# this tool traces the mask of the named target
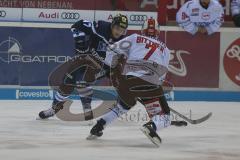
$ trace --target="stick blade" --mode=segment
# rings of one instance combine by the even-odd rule
[[[190,123],[191,124],[198,124],[203,122],[207,120],[212,116],[212,112],[209,113],[205,116],[201,118],[194,120],[187,117],[182,114],[171,108],[170,107],[171,112],[172,112],[177,115],[181,118]]]
[[[193,120],[192,119],[190,123],[193,124],[198,124],[203,122],[207,120],[212,116],[212,112],[209,113],[205,116],[199,119]]]

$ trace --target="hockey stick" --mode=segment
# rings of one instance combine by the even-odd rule
[[[212,112],[209,113],[205,116],[201,118],[193,120],[183,115],[175,110],[171,108],[170,107],[171,112],[172,112],[188,122],[192,124],[199,124],[207,120],[212,116]]]

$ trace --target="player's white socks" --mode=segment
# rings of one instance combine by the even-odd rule
[[[93,88],[90,86],[82,88],[77,88],[77,90],[79,94],[81,97],[85,97],[89,96],[93,94]]]
[[[83,109],[85,113],[91,111],[91,104],[93,93],[93,88],[90,86],[83,88],[77,88],[78,94],[79,92],[81,103],[82,101]]]
[[[58,92],[56,93],[54,98],[59,102],[62,102],[66,100],[69,96],[64,96],[62,95]]]
[[[171,125],[171,121],[170,116],[169,114],[163,114],[161,115],[156,115],[152,117],[152,120],[156,126],[157,130],[157,131],[161,129],[166,128]]]
[[[103,119],[106,121],[106,125],[107,125],[109,124],[122,115],[128,112],[129,110],[123,108],[123,106],[118,103],[117,104],[114,108],[112,108],[110,112],[106,113],[102,118]]]

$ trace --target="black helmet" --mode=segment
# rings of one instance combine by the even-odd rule
[[[128,25],[128,20],[127,16],[121,14],[117,14],[113,19],[112,22],[112,26],[116,25],[121,27],[125,29],[127,29]]]

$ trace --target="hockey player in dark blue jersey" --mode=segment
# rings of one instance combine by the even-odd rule
[[[88,21],[84,20],[81,20],[72,25],[71,30],[72,31],[75,43],[75,51],[77,55],[84,55],[93,54],[99,58],[96,59],[104,59],[105,57],[108,43],[113,43],[122,39],[126,33],[128,25],[128,20],[126,16],[119,14],[114,17],[112,23],[103,21],[93,22]],[[93,114],[91,108],[91,104],[93,92],[91,85],[95,80],[106,76],[108,72],[108,67],[100,63],[102,67],[101,71],[96,74],[94,78],[89,78],[92,80],[86,80],[86,75],[91,75],[87,73],[95,73],[94,69],[86,66],[79,68],[75,71],[71,73],[71,79],[67,79],[68,83],[75,84],[75,86],[67,86],[64,84],[60,85],[55,96],[51,108],[44,110],[39,113],[39,118],[44,119],[54,116],[57,112],[63,108],[63,105],[66,101],[70,94],[71,94],[75,88],[80,96],[82,104],[85,117],[85,120],[89,120],[93,119]]]

